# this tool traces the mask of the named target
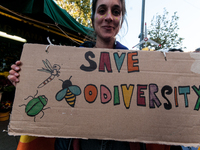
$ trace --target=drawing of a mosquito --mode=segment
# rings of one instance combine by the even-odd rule
[[[54,64],[52,68],[52,66],[48,60],[46,58],[46,61],[42,60],[46,68],[38,69],[38,71],[41,71],[52,74],[37,87],[37,88],[41,88],[54,79],[56,75],[58,77],[60,72],[61,71],[59,71],[61,67],[57,64]]]

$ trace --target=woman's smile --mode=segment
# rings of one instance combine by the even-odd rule
[[[111,30],[115,28],[111,26],[102,26],[102,28],[104,28],[106,30]]]

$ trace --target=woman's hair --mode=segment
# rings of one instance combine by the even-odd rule
[[[96,9],[97,1],[99,0],[92,0],[92,12],[91,16],[92,24],[93,26],[94,18]],[[121,27],[125,19],[126,11],[125,0],[119,0],[121,1],[122,9],[122,16]]]

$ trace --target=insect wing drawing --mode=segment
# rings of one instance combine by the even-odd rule
[[[72,107],[74,107],[76,99],[76,95],[77,96],[81,94],[81,90],[80,87],[79,87],[76,85],[72,85],[71,81],[69,80],[71,79],[63,81],[62,88],[59,92],[58,91],[55,97],[56,97],[56,100],[60,101],[64,99],[65,97],[66,102]]]
[[[60,90],[56,95],[56,100],[61,101],[65,96],[68,89],[69,88],[67,88]]]
[[[46,61],[42,60],[46,68],[38,69],[38,71],[47,72],[45,73],[49,73],[52,74],[37,87],[37,88],[41,88],[54,79],[56,75],[58,77],[60,72],[61,71],[59,71],[61,67],[57,64],[54,64],[52,68],[52,66],[48,60],[46,58]]]

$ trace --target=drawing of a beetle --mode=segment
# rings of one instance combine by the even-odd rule
[[[60,72],[61,71],[59,71],[61,67],[57,64],[54,64],[52,68],[52,66],[48,60],[46,58],[46,61],[42,60],[46,68],[38,69],[38,71],[41,71],[52,74],[37,87],[37,88],[41,88],[54,79],[56,75],[58,77]]]
[[[48,100],[45,95],[41,95],[37,97],[35,96],[38,94],[38,90],[36,94],[34,97],[33,96],[29,96],[26,98],[24,99],[26,100],[31,97],[33,98],[27,103],[27,105],[24,104],[20,105],[19,106],[19,107],[24,106],[25,106],[25,112],[28,116],[33,117],[34,117],[34,123],[35,121],[36,115],[38,115],[41,111],[43,114],[40,118],[41,119],[44,115],[44,114],[43,110],[49,109],[51,107],[44,108],[46,105],[48,101]]]

